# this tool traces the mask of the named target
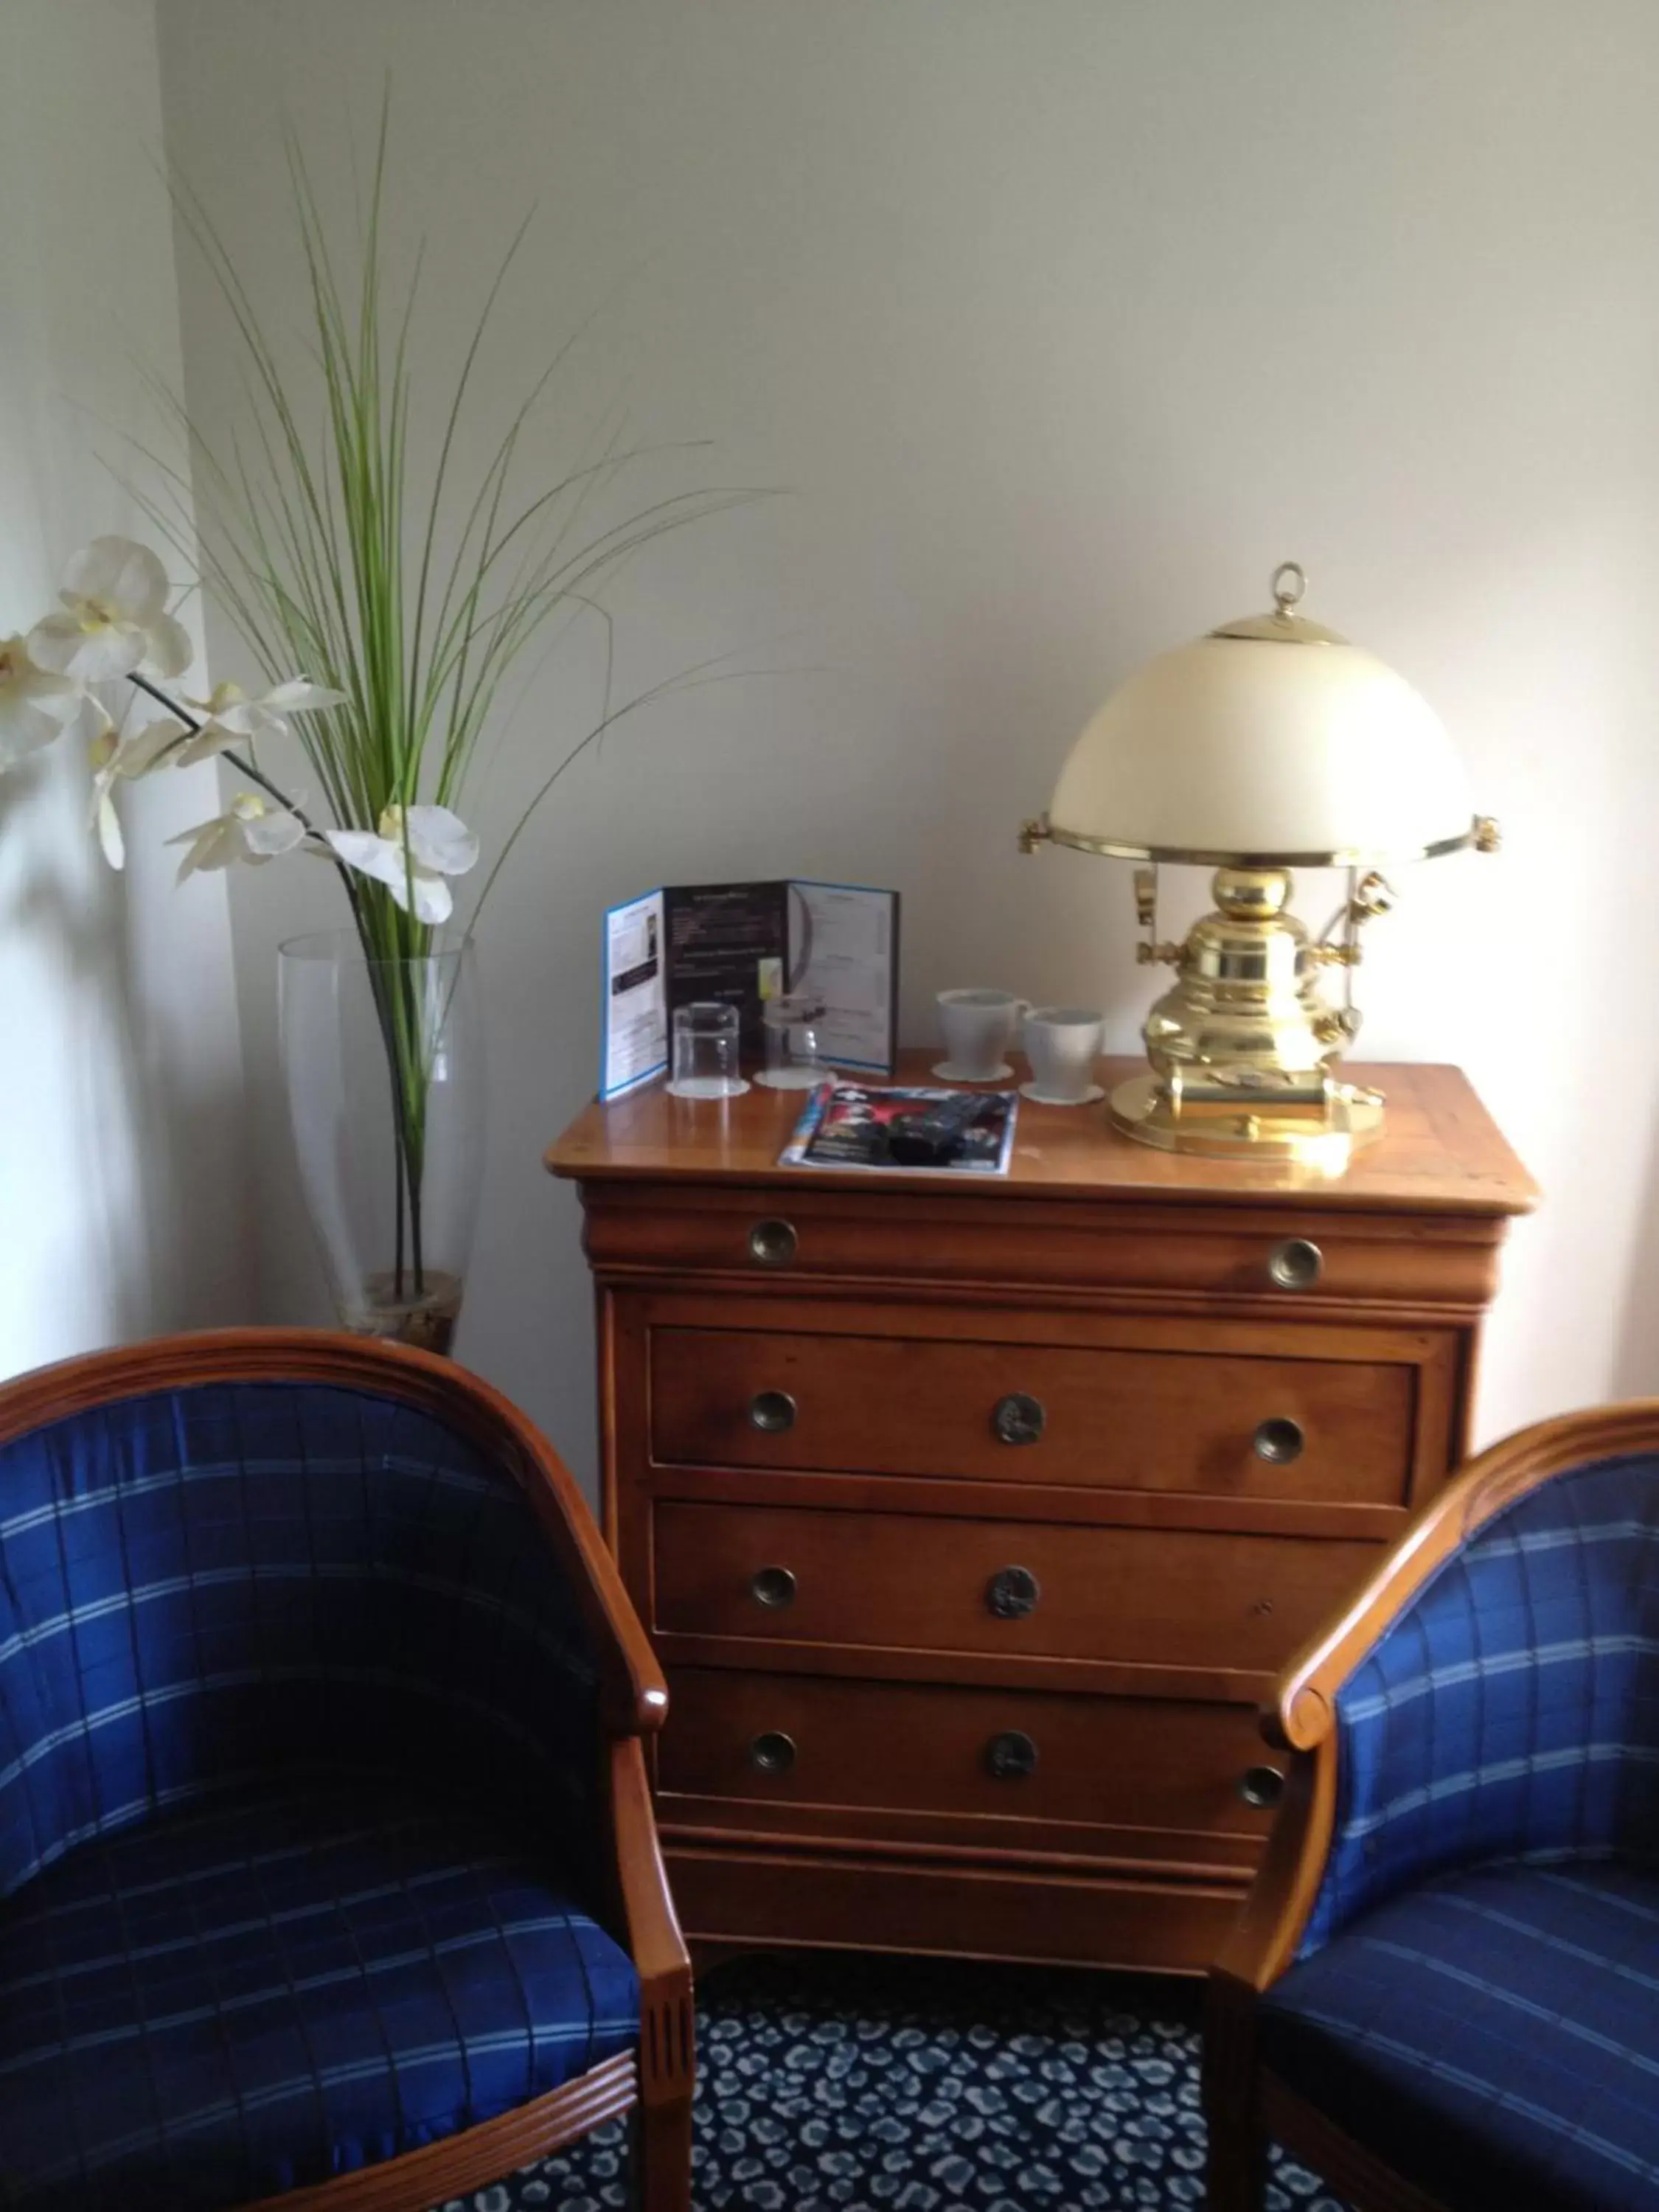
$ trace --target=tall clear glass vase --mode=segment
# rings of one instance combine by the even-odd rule
[[[471,941],[441,942],[420,958],[368,959],[355,929],[291,939],[279,948],[281,1059],[301,1180],[342,1328],[448,1352],[459,1316],[480,1196],[485,1129],[484,1056],[480,999]]]

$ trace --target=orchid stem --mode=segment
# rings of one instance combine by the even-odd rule
[[[322,841],[317,827],[304,811],[251,761],[227,747],[224,757],[299,820],[309,836]],[[189,736],[199,734],[205,724],[146,677],[136,672],[129,672],[128,681],[180,719]],[[349,875],[343,864],[337,860],[334,863],[356,907],[356,900]]]

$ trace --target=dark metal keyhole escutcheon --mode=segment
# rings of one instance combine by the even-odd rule
[[[797,1234],[793,1225],[785,1219],[773,1218],[757,1221],[750,1230],[748,1243],[750,1256],[757,1264],[774,1267],[786,1266],[794,1259],[798,1247]]]
[[[997,1402],[993,1413],[992,1427],[999,1440],[1009,1445],[1035,1444],[1042,1438],[1047,1417],[1042,1401],[1021,1392],[1007,1395]]]
[[[1319,1282],[1323,1268],[1323,1255],[1318,1245],[1308,1239],[1291,1238],[1276,1244],[1269,1256],[1267,1268],[1270,1279],[1279,1288],[1295,1291],[1311,1288]]]
[[[1012,1730],[995,1735],[986,1747],[985,1763],[990,1776],[1000,1780],[1020,1780],[1033,1774],[1038,1761],[1038,1748],[1034,1740],[1024,1731]]]
[[[769,1609],[781,1610],[791,1607],[794,1601],[797,1586],[795,1575],[789,1570],[782,1566],[770,1565],[761,1568],[753,1575],[750,1586],[752,1596],[758,1604]]]
[[[996,1572],[987,1584],[985,1601],[988,1611],[998,1619],[1014,1620],[1028,1617],[1036,1609],[1041,1593],[1039,1581],[1027,1568],[1012,1565]]]
[[[757,1394],[751,1401],[750,1417],[752,1425],[763,1432],[773,1434],[787,1431],[794,1425],[797,1411],[796,1402],[787,1392],[768,1390]]]
[[[1279,1770],[1267,1765],[1260,1765],[1249,1768],[1241,1778],[1237,1786],[1239,1797],[1248,1805],[1257,1809],[1271,1809],[1278,1805],[1282,1796],[1285,1777]]]
[[[1306,1443],[1305,1432],[1299,1423],[1289,1417],[1272,1417],[1259,1424],[1253,1435],[1252,1448],[1256,1456],[1272,1464],[1288,1464],[1300,1456]]]
[[[782,1731],[765,1731],[757,1735],[750,1745],[750,1759],[754,1767],[763,1773],[781,1774],[790,1771],[796,1761],[797,1747],[793,1738]]]

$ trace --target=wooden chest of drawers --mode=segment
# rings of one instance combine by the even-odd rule
[[[1337,1180],[1167,1158],[1113,1135],[1097,1110],[1023,1107],[1014,1167],[1006,1181],[822,1175],[775,1165],[799,1102],[757,1090],[726,1107],[673,1101],[659,1088],[583,1115],[548,1158],[580,1184],[599,1304],[605,1529],[670,1677],[672,1710],[657,1760],[658,1815],[684,1927],[696,1945],[823,1944],[1191,1969],[1206,1964],[1256,1863],[1279,1784],[1255,1729],[1255,1707],[1282,1662],[1347,1596],[1465,1449],[1477,1339],[1509,1218],[1534,1203],[1534,1189],[1455,1070],[1397,1067],[1364,1072],[1390,1095],[1389,1134]]]

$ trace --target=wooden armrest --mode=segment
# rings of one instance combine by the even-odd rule
[[[610,1751],[610,1796],[627,1947],[640,1973],[641,1986],[641,2094],[647,2104],[666,2102],[690,2094],[696,2054],[691,1964],[677,1919],[660,1854],[641,1740],[634,1735],[616,1739]]]
[[[1478,1455],[1420,1515],[1348,1608],[1294,1659],[1281,1677],[1264,1729],[1269,1740],[1285,1747],[1309,1752],[1333,1736],[1339,1692],[1447,1560],[1491,1519],[1556,1475],[1627,1453],[1659,1452],[1659,1399],[1574,1412],[1526,1428]]]
[[[1332,1739],[1313,1753],[1293,1753],[1284,1796],[1261,1869],[1212,1965],[1212,1974],[1259,1993],[1271,1985],[1292,1961],[1322,1879],[1334,1826],[1336,1774],[1335,1744]]]
[[[1446,1561],[1492,1518],[1555,1476],[1626,1454],[1659,1452],[1659,1400],[1577,1412],[1533,1426],[1483,1452],[1425,1510],[1347,1609],[1290,1662],[1261,1720],[1264,1736],[1291,1756],[1285,1797],[1261,1869],[1212,1970],[1220,1983],[1260,1993],[1285,1971],[1295,1955],[1324,1877],[1334,1828],[1338,1773],[1338,1698],[1341,1690]]]
[[[530,1501],[558,1557],[580,1604],[605,1674],[600,1713],[612,1735],[631,1736],[660,1729],[667,1714],[668,1697],[665,1678],[610,1552],[575,1482],[550,1443],[523,1417],[514,1413],[521,1455],[520,1477]]]
[[[547,1437],[502,1395],[471,1372],[430,1355],[379,1345],[378,1355],[394,1354],[399,1364],[417,1364],[409,1381],[412,1391],[421,1370],[440,1387],[429,1403],[441,1418],[470,1429],[485,1451],[505,1460],[516,1476],[570,1586],[589,1633],[602,1675],[600,1714],[608,1733],[627,1735],[660,1729],[669,1701],[664,1675],[592,1515],[569,1471]]]

